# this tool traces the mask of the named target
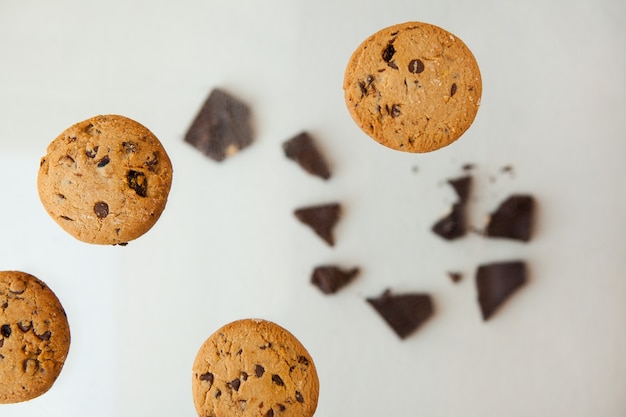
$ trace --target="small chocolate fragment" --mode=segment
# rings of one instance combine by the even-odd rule
[[[448,275],[450,279],[451,279],[453,283],[459,283],[462,278],[462,274],[458,272],[448,272]]]
[[[334,246],[334,242],[333,229],[339,219],[340,213],[340,205],[336,203],[327,204],[296,209],[294,213],[298,220],[312,228],[314,232],[326,242],[329,246]]]
[[[11,336],[12,332],[11,328],[9,324],[5,324],[0,327],[0,333],[3,337],[7,338]]]
[[[450,93],[450,97],[454,96],[456,94],[457,90],[457,84],[455,83],[454,82],[451,86]]]
[[[465,216],[465,204],[460,203],[456,203],[452,205],[450,213],[439,220],[433,225],[431,229],[434,233],[447,240],[453,240],[461,237],[465,235],[467,231]]]
[[[96,215],[98,218],[103,219],[107,217],[109,213],[109,207],[107,203],[101,201],[94,204],[94,211]]]
[[[382,53],[382,58],[385,62],[389,63],[392,59],[396,51],[392,43],[389,43]]]
[[[251,144],[253,137],[250,122],[250,110],[248,106],[220,89],[214,89],[210,94],[197,115],[186,134],[185,141],[207,156],[219,162]]]
[[[471,176],[464,176],[454,179],[449,179],[448,182],[453,188],[458,196],[461,203],[465,203],[469,200],[470,189],[472,180]]]
[[[532,228],[534,220],[534,198],[529,195],[513,195],[504,200],[494,212],[490,214],[484,234],[488,237],[495,238],[506,238],[526,242],[530,241]]]
[[[480,265],[477,270],[476,277],[476,282],[478,294],[478,300],[482,315],[484,321],[488,320],[501,305],[519,288],[526,282],[527,276],[527,272],[525,263],[521,261],[512,261],[508,262],[502,262]]]
[[[311,283],[318,287],[324,294],[331,294],[335,293],[340,289],[348,284],[359,272],[359,268],[353,268],[349,270],[343,270],[335,266],[327,265],[329,266],[319,266],[314,269],[311,278]]]
[[[127,176],[128,186],[136,192],[136,194],[142,197],[146,197],[147,193],[147,179],[145,175],[141,172],[136,171],[132,170],[128,170]]]
[[[105,156],[98,162],[97,167],[100,168],[101,168],[105,166],[110,162],[110,158],[107,156]]]
[[[325,159],[318,149],[310,135],[306,131],[299,134],[283,143],[283,149],[286,157],[296,162],[306,171],[310,174],[328,180],[331,176],[327,163]]]
[[[411,293],[396,295],[392,295],[390,290],[385,290],[383,294],[377,298],[367,298],[366,300],[382,317],[400,338],[405,339],[433,314],[433,303],[429,294],[417,293]]]

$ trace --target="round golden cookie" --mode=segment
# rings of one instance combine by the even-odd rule
[[[144,234],[156,223],[165,207],[171,185],[173,172],[170,160],[160,141],[144,126],[126,117],[115,115],[105,115],[94,117],[74,125],[63,132],[48,146],[47,153],[41,160],[38,178],[38,187],[40,199],[50,216],[67,232],[81,241],[96,244],[124,244]]]
[[[0,404],[15,403],[29,400],[41,395],[49,390],[62,370],[70,345],[70,330],[64,309],[55,295],[43,282],[31,275],[17,271],[0,271]]]
[[[360,128],[379,143],[396,150],[419,153],[434,151],[455,141],[467,130],[474,120],[479,107],[482,91],[481,75],[476,61],[472,53],[460,39],[443,29],[433,25],[419,22],[408,22],[386,28],[372,35],[361,44],[352,55],[346,68],[343,87],[347,106],[352,117]]]
[[[219,329],[206,340],[200,349],[193,364],[192,389],[195,406],[199,417],[311,417],[317,407],[319,383],[315,366],[311,357],[301,343],[289,332],[275,323],[263,320],[246,319],[233,322]]]

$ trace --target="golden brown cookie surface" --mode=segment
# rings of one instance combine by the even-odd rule
[[[73,125],[62,133],[49,145],[46,155],[41,160],[38,178],[39,196],[49,215],[66,231],[81,241],[97,244],[124,244],[144,234],[155,224],[165,207],[172,181],[172,167],[169,157],[159,140],[144,126],[123,116],[107,115],[95,117]]]
[[[0,271],[0,404],[13,403],[29,400],[45,393],[53,384],[62,370],[70,345],[70,332],[68,322],[63,308],[56,296],[43,282],[31,275],[17,271]]]
[[[473,54],[461,40],[445,30],[433,25],[419,22],[408,22],[383,29],[366,39],[352,55],[346,69],[343,85],[346,103],[352,117],[360,128],[378,142],[392,149],[409,152],[430,152],[450,144],[460,137],[471,125],[477,113],[482,93],[482,84],[480,72]]]
[[[298,340],[289,332],[275,323],[263,320],[246,319],[233,322],[216,331],[204,342],[197,355],[193,365],[192,386],[194,403],[199,416],[226,417],[311,417],[317,407],[319,384],[315,366],[310,355]]]

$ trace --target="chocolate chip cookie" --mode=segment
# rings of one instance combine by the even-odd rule
[[[73,125],[58,136],[49,146],[46,154],[41,160],[38,178],[38,187],[40,199],[48,213],[64,230],[81,241],[96,244],[124,244],[144,234],[156,223],[165,208],[172,181],[172,166],[168,155],[160,142],[151,131],[137,122],[122,116],[114,115],[105,115],[95,117]]]
[[[383,145],[396,150],[420,153],[434,151],[450,144],[460,137],[471,125],[479,108],[482,91],[481,75],[473,54],[461,40],[444,29],[430,24],[418,22],[408,22],[383,29],[366,39],[353,53],[346,68],[343,85],[346,104],[353,119],[364,132]]]
[[[0,271],[0,404],[23,402],[39,396],[49,390],[62,370],[70,345],[70,330],[64,309],[54,293],[41,281],[35,277],[26,273],[17,271]]]
[[[219,329],[206,340],[200,349],[193,365],[192,387],[195,406],[199,417],[311,417],[317,406],[319,387],[318,377],[312,358],[299,341],[289,332],[275,323],[263,320],[246,319],[233,322]]]

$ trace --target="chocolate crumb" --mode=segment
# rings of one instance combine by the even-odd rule
[[[109,207],[107,203],[101,201],[94,204],[94,211],[96,215],[98,218],[103,219],[107,217],[109,213]]]
[[[417,293],[411,293],[395,295],[391,294],[390,290],[385,290],[381,296],[374,298],[367,298],[366,300],[382,317],[393,330],[401,339],[405,339],[426,321],[433,313],[433,303],[429,294]]]
[[[11,336],[12,332],[12,330],[9,324],[5,324],[0,327],[0,333],[3,337],[7,338]]]
[[[527,276],[527,271],[526,264],[522,261],[511,261],[509,262],[502,262],[480,265],[477,270],[476,277],[476,282],[478,293],[478,300],[483,319],[488,320],[503,303],[517,290],[526,282]]]
[[[451,210],[447,215],[443,217],[434,224],[431,229],[434,233],[447,240],[453,240],[461,237],[465,235],[467,231],[465,216],[465,205],[461,203],[456,203],[452,205]]]
[[[279,375],[275,374],[273,374],[271,378],[274,383],[279,386],[284,386],[284,383],[282,379]]]
[[[409,62],[408,67],[409,72],[416,74],[418,74],[424,71],[425,67],[423,62],[419,59],[414,59]]]
[[[457,283],[461,281],[462,277],[462,274],[458,272],[448,272],[448,275],[449,277],[453,283]]]

